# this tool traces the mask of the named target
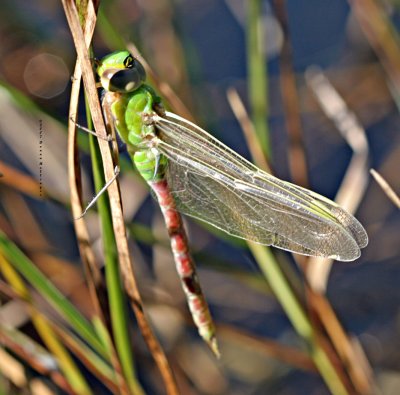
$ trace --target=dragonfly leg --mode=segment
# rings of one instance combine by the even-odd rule
[[[159,175],[160,171],[160,164],[161,156],[160,152],[156,149],[152,149],[152,153],[154,154],[155,163],[154,164],[154,168],[153,179],[156,179],[158,173]]]
[[[96,202],[99,198],[117,178],[120,172],[120,170],[119,166],[115,166],[114,171],[114,176],[109,180],[106,183],[98,193],[93,198],[89,203],[80,216],[74,219],[76,220],[81,219],[87,212]]]
[[[219,357],[219,352],[216,337],[216,333],[215,328],[207,302],[201,288],[196,269],[195,264],[189,250],[186,234],[183,225],[182,219],[176,208],[174,199],[169,190],[167,182],[164,178],[163,180],[153,182],[149,181],[148,183],[156,195],[163,214],[167,229],[170,237],[171,247],[173,253],[177,271],[181,281],[182,287],[186,295],[189,308],[200,335],[207,343],[215,354]]]
[[[112,142],[112,137],[111,135],[107,135],[107,137],[104,136],[99,134],[92,130],[79,124],[74,121],[73,117],[71,117],[70,120],[74,123],[77,128],[83,131],[93,135],[97,137],[110,142],[111,140]]]

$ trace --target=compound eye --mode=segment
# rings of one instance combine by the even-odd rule
[[[109,90],[116,92],[131,92],[135,90],[140,87],[143,83],[145,79],[145,75],[143,75],[136,67],[134,68],[121,70],[113,74],[109,79]]]

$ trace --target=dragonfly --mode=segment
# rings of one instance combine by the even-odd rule
[[[360,249],[367,245],[368,239],[366,231],[357,219],[332,201],[312,191],[279,179],[260,169],[195,124],[173,113],[166,111],[160,98],[152,87],[146,84],[146,74],[143,66],[129,51],[116,51],[97,61],[96,71],[104,91],[102,102],[106,123],[112,126],[126,145],[133,162],[140,174],[148,184],[159,203],[169,235],[177,271],[187,298],[189,308],[200,335],[218,356],[215,326],[199,282],[194,262],[191,256],[187,238],[180,213],[196,218],[239,238],[305,255],[331,258],[341,261],[352,261],[360,257]]]

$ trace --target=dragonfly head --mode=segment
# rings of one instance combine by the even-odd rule
[[[140,62],[136,59],[127,51],[117,51],[106,56],[96,63],[96,71],[100,79],[101,84],[104,89],[112,92],[129,93],[139,88],[144,82],[146,78],[146,74],[144,68]]]

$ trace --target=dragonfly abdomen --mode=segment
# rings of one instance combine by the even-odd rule
[[[195,323],[200,335],[209,345],[216,355],[219,355],[216,339],[216,330],[205,298],[201,288],[197,274],[195,265],[190,253],[188,246],[186,234],[183,226],[182,219],[176,208],[175,201],[171,194],[166,179],[154,182],[148,182],[155,194],[163,214],[167,229],[170,237],[171,247],[173,253],[177,271],[181,281],[182,287],[186,295],[188,305]]]
[[[148,182],[154,182],[163,180],[165,177],[165,172],[167,165],[167,158],[163,155],[159,153],[155,150],[149,149],[143,149],[145,150],[136,151],[133,156],[132,159],[137,169],[142,177]]]

